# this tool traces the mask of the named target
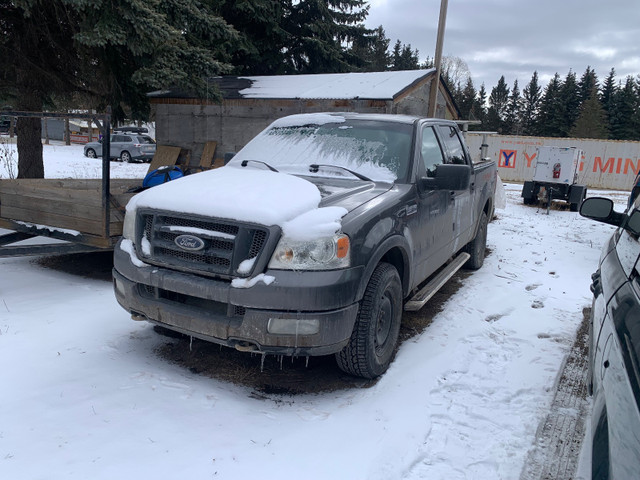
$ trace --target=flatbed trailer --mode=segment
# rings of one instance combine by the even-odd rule
[[[42,112],[1,112],[5,115],[18,117],[77,118],[90,119],[103,128],[102,179],[0,179],[0,228],[10,230],[6,233],[0,233],[0,257],[31,255],[72,253],[112,249],[122,233],[125,206],[130,198],[135,194],[132,190],[141,185],[141,179],[110,179],[110,111],[104,114],[74,114]],[[53,243],[49,241],[16,245],[16,243],[35,237],[48,237],[63,241]]]

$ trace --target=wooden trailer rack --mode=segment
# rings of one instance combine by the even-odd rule
[[[57,118],[75,118],[91,120],[102,127],[103,134],[102,179],[0,179],[0,228],[9,229],[10,233],[0,234],[0,257],[85,252],[112,249],[122,233],[125,205],[134,194],[130,189],[141,186],[141,179],[111,180],[110,175],[110,109],[104,114],[93,114],[2,111],[3,115],[20,117]],[[34,237],[48,237],[64,241],[55,243],[45,242],[13,245],[18,242]]]

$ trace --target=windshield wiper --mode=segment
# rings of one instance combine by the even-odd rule
[[[323,167],[340,169],[346,171],[350,173],[356,177],[364,181],[373,181],[373,180],[361,174],[347,168],[339,165],[321,164],[312,164],[308,166],[311,173],[318,173],[319,168]]]
[[[279,171],[267,163],[262,161],[254,160],[243,160],[241,163],[242,168],[247,166],[249,162],[259,163],[264,165],[270,170],[277,173]]]

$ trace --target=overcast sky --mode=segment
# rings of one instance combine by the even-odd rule
[[[449,0],[443,51],[443,55],[460,57],[467,62],[476,90],[484,82],[488,95],[503,74],[510,88],[516,78],[521,92],[536,70],[543,85],[558,72],[563,79],[571,68],[579,79],[587,66],[593,67],[601,83],[613,66],[616,71],[616,80],[623,80],[628,75],[640,75],[640,0]],[[368,0],[371,6],[367,24],[371,29],[383,24],[391,49],[397,40],[419,50],[420,61],[434,57],[440,0]]]

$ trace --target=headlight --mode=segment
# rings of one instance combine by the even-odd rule
[[[342,234],[329,237],[303,241],[290,239],[283,237],[279,242],[269,264],[269,268],[289,270],[328,270],[344,268],[350,266],[350,249],[349,236]]]
[[[126,212],[123,227],[123,235],[122,233],[123,238],[131,240],[135,242],[135,228],[136,210]]]

